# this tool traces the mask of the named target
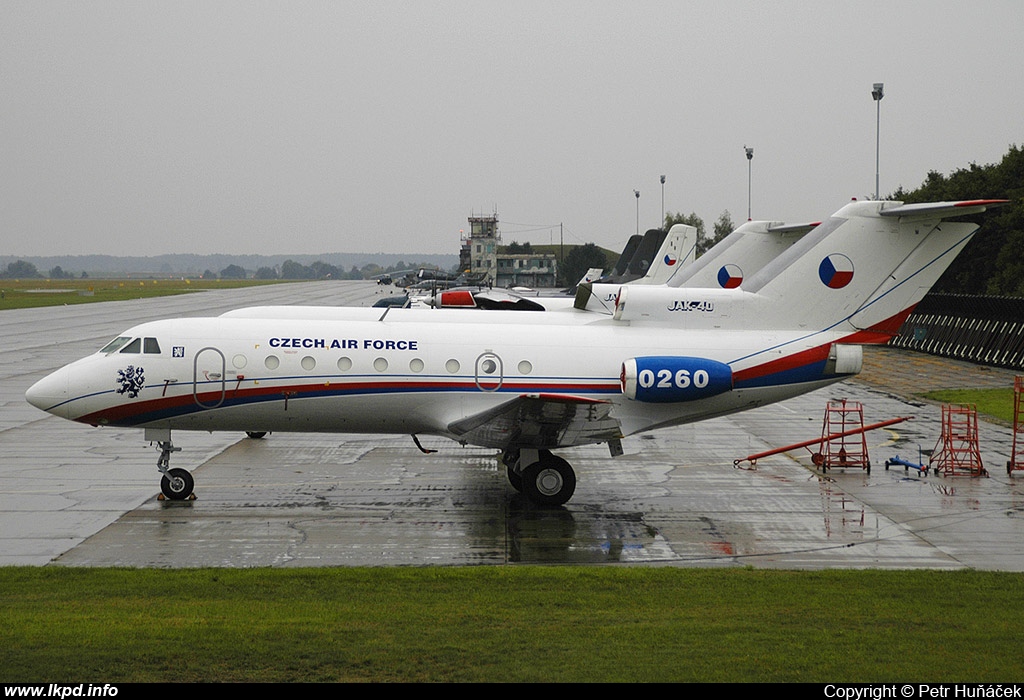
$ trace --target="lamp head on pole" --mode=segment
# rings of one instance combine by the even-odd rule
[[[748,161],[752,160],[754,153],[753,148],[744,146],[745,151]]]
[[[884,96],[883,83],[874,83],[872,91],[872,98],[876,101],[880,101]]]

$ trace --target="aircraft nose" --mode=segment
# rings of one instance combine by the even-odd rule
[[[68,412],[67,405],[69,381],[69,368],[64,367],[36,382],[26,391],[25,398],[32,405],[46,412],[66,418]]]

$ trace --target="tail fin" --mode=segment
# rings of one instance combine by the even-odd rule
[[[615,300],[621,285],[653,287],[664,287],[667,279],[676,271],[693,265],[696,253],[697,229],[691,225],[675,224],[666,235],[655,260],[644,277],[627,281],[629,277],[621,278],[617,281],[614,276],[603,278],[594,283],[583,281],[578,285],[574,304],[575,308],[599,312],[610,315],[614,312]],[[640,248],[634,257],[641,255]]]
[[[695,227],[683,224],[675,224],[670,229],[644,276],[629,283],[632,284],[652,284],[656,285],[665,284],[673,275],[692,264],[696,258],[697,231]]]
[[[643,236],[637,235],[630,237],[616,265],[611,274],[600,281],[604,283],[623,283],[639,279],[646,275],[657,253],[666,237],[666,232],[660,229],[650,229]]]
[[[905,205],[889,201],[851,202],[747,281],[744,289],[770,301],[772,327],[816,329],[838,328],[861,334],[857,342],[884,342],[900,325],[976,232],[978,225],[964,222],[945,222],[945,218],[980,212],[991,206],[1003,205],[1006,200],[976,200],[967,202]]]
[[[629,238],[609,276],[617,280],[625,274],[632,259],[643,238],[640,234],[635,234]]]
[[[603,274],[603,268],[589,268],[582,278],[578,281],[577,286],[588,283],[596,282]]]
[[[673,287],[706,288],[719,287],[729,289],[738,287],[767,264],[787,250],[821,222],[787,225],[780,222],[762,221],[747,221],[701,256],[691,265],[679,271],[666,282]]]

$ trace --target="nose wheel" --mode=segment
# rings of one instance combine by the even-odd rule
[[[180,468],[169,468],[169,462],[171,454],[182,449],[174,446],[170,440],[157,442],[160,455],[157,464],[158,470],[162,473],[161,486],[162,497],[171,500],[185,500],[194,497],[194,478],[187,470]]]
[[[184,500],[193,494],[194,484],[194,480],[191,474],[187,470],[179,468],[170,469],[161,479],[161,491],[166,498],[172,500]]]

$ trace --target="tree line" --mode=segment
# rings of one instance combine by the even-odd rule
[[[381,266],[372,262],[360,267],[353,265],[350,270],[346,271],[334,265],[318,260],[307,266],[290,259],[282,263],[279,267],[261,267],[256,270],[253,278],[268,280],[276,279],[289,280],[363,280],[385,275],[423,268],[434,269],[435,265],[420,263],[408,264],[401,260],[392,265]]]
[[[423,267],[432,269],[437,266],[426,263],[408,265],[403,261],[385,267],[372,263],[367,264],[360,268],[354,265],[347,272],[334,265],[320,261],[305,265],[290,259],[278,266],[264,266],[257,269],[252,277],[261,280],[324,280],[328,279],[351,280],[371,279],[377,276]],[[65,271],[59,266],[52,268],[44,275],[33,263],[22,260],[17,260],[0,269],[0,279],[74,279],[76,275]],[[237,264],[230,264],[218,272],[207,269],[200,275],[191,275],[203,279],[245,279],[250,276],[247,270]],[[82,271],[81,278],[88,278],[88,273]]]
[[[18,260],[7,264],[5,269],[0,269],[0,278],[9,279],[28,279],[43,278],[44,276],[33,263],[22,260]],[[50,269],[45,277],[49,279],[76,279],[75,275],[69,272],[65,271],[59,265]],[[81,274],[81,278],[88,278],[88,274],[84,270]]]

